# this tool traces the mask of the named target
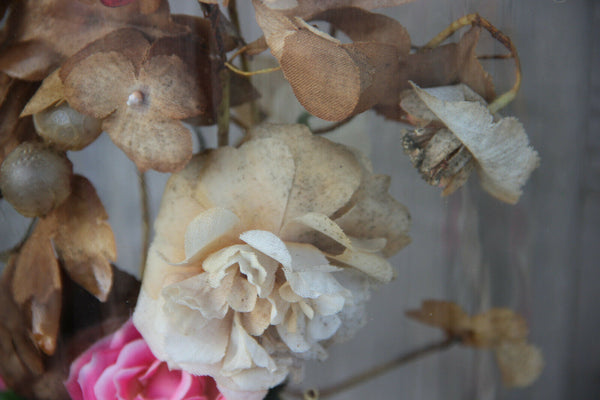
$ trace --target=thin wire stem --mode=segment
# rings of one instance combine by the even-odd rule
[[[138,179],[140,198],[141,220],[141,235],[142,245],[139,270],[140,272],[140,276],[143,276],[150,244],[150,213],[148,189],[145,172],[138,171]]]
[[[497,97],[493,102],[489,104],[488,109],[493,113],[498,111],[510,103],[515,97],[520,88],[522,78],[520,60],[516,49],[510,38],[500,31],[487,20],[476,14],[470,14],[460,18],[452,23],[424,46],[420,50],[425,50],[434,48],[438,46],[455,32],[465,26],[472,25],[481,27],[485,29],[499,42],[510,51],[510,54],[514,60],[516,69],[515,76],[515,82],[512,88],[508,91]]]
[[[351,122],[354,117],[355,116],[351,116],[351,117],[345,119],[329,125],[329,126],[324,127],[315,129],[312,130],[313,134],[322,134],[330,132],[334,130]]]
[[[314,389],[310,389],[303,392],[293,391],[286,391],[285,393],[297,398],[312,399],[320,399],[330,397],[353,388],[368,381],[378,377],[399,367],[422,358],[429,355],[449,348],[460,341],[453,337],[449,337],[441,341],[435,342],[409,352],[389,361],[355,375],[339,383],[321,390]]]
[[[242,76],[249,77],[256,75],[269,73],[277,71],[281,69],[281,66],[280,66],[269,68],[253,71],[244,71],[236,67],[228,62],[225,62],[225,66],[232,71],[237,74]]]

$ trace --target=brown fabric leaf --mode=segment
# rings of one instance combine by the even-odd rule
[[[35,298],[40,303],[44,303],[49,301],[52,295],[56,290],[60,290],[61,285],[59,265],[54,255],[51,239],[56,229],[56,219],[51,216],[40,219],[32,234],[20,250],[19,255],[16,261],[16,266],[12,283],[12,291],[15,301],[22,306],[30,300]]]
[[[1,107],[7,97],[7,95],[9,92],[15,81],[13,78],[6,74],[2,72],[0,72],[0,107]]]
[[[103,123],[103,128],[108,133],[115,144],[134,162],[140,171],[151,169],[163,172],[173,172],[183,168],[192,156],[192,144],[191,133],[179,122],[173,120],[153,118],[127,108],[123,111],[120,110],[106,119]]]
[[[56,348],[58,329],[60,320],[61,282],[59,265],[54,255],[51,239],[56,229],[56,219],[51,216],[40,220],[30,237],[20,250],[17,260],[11,287],[14,300],[25,310],[30,314],[32,330],[36,344],[40,350],[49,355],[53,354]]]
[[[87,58],[97,53],[107,53],[113,51],[121,54],[133,64],[136,75],[147,51],[150,49],[150,43],[143,34],[139,30],[132,28],[124,28],[112,32],[89,44],[65,61],[60,69],[60,78],[64,81],[78,63]]]
[[[462,337],[470,329],[470,317],[455,303],[447,301],[431,300],[425,300],[422,304],[420,309],[406,311],[405,314],[409,317],[425,324],[439,328],[445,331],[448,336],[455,337]]]
[[[25,104],[36,89],[36,84],[23,81],[14,81],[10,87],[10,93],[0,107],[0,162],[22,142],[25,140],[36,136],[31,123],[31,118],[20,119],[19,115]]]
[[[3,49],[0,55],[0,70],[14,78],[31,81],[38,81],[44,79],[60,61],[62,58],[60,54],[56,52],[42,40],[32,40],[14,44]]]
[[[106,300],[112,285],[112,270],[110,262],[116,260],[116,245],[114,235],[110,226],[107,221],[108,216],[91,183],[84,176],[75,175],[72,180],[72,189],[71,194],[63,204],[54,213],[58,223],[54,240],[55,249],[63,267],[71,279],[102,301]]]
[[[485,71],[477,59],[475,51],[481,31],[480,27],[473,27],[456,43],[449,44],[420,53],[410,54],[407,58],[403,69],[407,79],[403,83],[404,88],[410,88],[408,81],[412,81],[421,87],[444,86],[463,82],[489,102],[495,97],[494,87],[490,77]]]
[[[150,104],[147,112],[174,119],[181,119],[205,113],[208,107],[209,100],[205,98],[207,94],[198,87],[197,81],[180,58],[174,55],[168,56],[161,55],[153,57],[144,63],[140,71],[139,81],[144,82],[148,85],[149,89]]]
[[[37,56],[37,70],[51,71],[57,68],[62,60],[74,54],[88,44],[117,29],[129,26],[135,26],[149,35],[156,37],[186,33],[188,28],[171,21],[168,3],[166,0],[161,0],[156,11],[149,14],[140,13],[141,8],[148,12],[148,1],[144,2],[137,1],[123,7],[117,8],[106,7],[98,2],[90,3],[68,0],[22,0],[8,18],[12,34],[7,45],[16,49],[4,58],[4,65],[14,65],[24,52],[20,48],[28,49],[28,43],[40,43],[47,48]],[[27,71],[12,70],[9,73],[21,76]],[[46,76],[40,73],[36,78],[41,80]],[[52,53],[57,57],[47,57]]]
[[[9,387],[14,388],[20,387],[24,382],[30,382],[32,375],[38,375],[42,373],[44,368],[42,356],[35,345],[28,330],[28,326],[23,313],[12,297],[11,282],[13,278],[17,256],[11,256],[3,271],[0,286],[0,375]]]
[[[284,74],[299,101],[310,113],[323,119],[333,121],[342,120],[350,116],[359,103],[362,85],[359,66],[355,62],[352,57],[340,44],[317,35],[307,30],[300,30],[286,37],[280,62]]]
[[[63,80],[65,91],[65,96],[71,107],[82,113],[98,118],[104,118],[113,112],[127,99],[128,92],[135,81],[134,65],[123,54],[112,51],[104,53],[96,53],[77,63]]]
[[[322,20],[328,22],[338,29],[346,34],[351,40],[355,41],[383,43],[398,47],[400,54],[408,54],[411,47],[411,41],[407,30],[396,20],[383,14],[373,13],[360,8],[347,7],[343,8],[331,9],[313,16],[311,20]]]
[[[297,7],[284,9],[281,11],[287,14],[309,19],[314,14],[328,10],[345,7],[354,7],[366,9],[371,9],[397,6],[406,3],[413,1],[414,0],[297,0]],[[293,2],[286,0],[263,0],[263,2],[274,8],[280,8],[288,4],[293,4]]]
[[[527,337],[529,332],[525,319],[507,308],[494,308],[486,312],[476,315],[471,318],[471,328],[473,332],[469,337],[465,338],[465,344],[477,347],[489,348],[498,346],[502,342],[507,342],[524,341]]]
[[[38,113],[55,104],[62,100],[64,97],[64,86],[59,75],[59,70],[56,70],[48,76],[42,83],[34,95],[29,101],[21,113],[20,117],[22,117]]]

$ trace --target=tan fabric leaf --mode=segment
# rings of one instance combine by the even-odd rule
[[[20,115],[22,117],[38,113],[55,104],[62,100],[64,97],[64,87],[59,75],[59,70],[56,70],[46,78],[33,96],[26,105]]]
[[[182,169],[192,156],[192,144],[191,133],[180,122],[167,119],[159,119],[142,111],[135,110],[130,107],[125,107],[125,111],[119,110],[103,121],[103,128],[110,136],[113,141],[136,165],[140,171],[152,169],[162,172],[173,172]]]
[[[23,381],[30,383],[32,374],[37,376],[43,372],[44,368],[41,354],[31,338],[28,325],[21,308],[17,305],[12,297],[11,285],[18,256],[11,256],[2,272],[0,285],[0,374],[5,382],[12,388],[20,387]]]
[[[340,217],[334,220],[346,234],[353,237],[370,239],[383,238],[388,239],[382,253],[387,257],[392,255],[411,242],[408,232],[411,224],[411,217],[406,207],[394,199],[388,192],[390,184],[390,177],[382,175],[371,175],[363,179],[361,186],[356,192],[351,200],[352,208]]]
[[[524,341],[527,337],[529,332],[525,319],[511,310],[506,308],[494,308],[484,313],[476,315],[471,318],[471,324],[472,334],[464,340],[465,344],[477,347],[483,347],[488,348],[497,346],[503,342],[507,342]]]
[[[410,50],[411,44],[410,37],[407,30],[397,21],[392,18],[382,14],[373,13],[360,8],[347,7],[343,8],[329,9],[310,18],[313,20],[323,20],[328,22],[347,35],[352,41],[373,42],[392,45],[399,48],[399,54],[408,54]]]
[[[425,300],[422,304],[420,309],[406,311],[405,314],[409,317],[414,319],[422,323],[442,329],[450,336],[456,336],[460,337],[469,332],[470,326],[470,316],[464,312],[460,306],[453,302],[436,300]]]
[[[49,299],[42,303],[38,302],[34,297],[31,302],[31,312],[32,326],[31,330],[35,341],[39,349],[44,353],[48,355],[54,354],[57,344],[57,340],[60,323],[61,307],[62,303],[61,298],[62,294],[60,289],[53,291]]]
[[[317,136],[313,136],[308,128],[303,125],[288,125],[264,124],[253,129],[249,134],[249,138],[275,138],[286,143],[292,152],[295,168],[294,181],[288,202],[283,223],[310,212],[318,212],[329,217],[348,203],[351,197],[359,187],[362,173],[360,165],[354,155],[348,148]]]
[[[145,62],[140,70],[139,81],[144,82],[148,85],[150,106],[147,112],[162,115],[167,118],[180,119],[191,117],[206,112],[209,102],[204,91],[200,90],[194,77],[180,58],[174,55],[169,56],[156,56]]]
[[[514,118],[503,118],[496,122],[486,107],[477,102],[458,101],[454,102],[443,101],[415,86],[415,90],[419,96],[436,115],[461,141],[469,150],[477,161],[482,187],[492,195],[505,202],[513,204],[517,202],[522,192],[522,188],[532,172],[539,164],[539,157],[536,151],[530,146],[528,138],[521,124]]]
[[[27,302],[33,299],[39,304],[44,304],[50,301],[54,292],[61,290],[61,283],[59,265],[55,257],[51,239],[57,228],[57,221],[52,215],[46,218],[40,219],[32,234],[22,247],[16,262],[16,266],[12,283],[12,291],[15,301],[22,306]]]
[[[112,51],[104,53],[96,53],[78,62],[63,79],[65,91],[65,96],[71,107],[84,114],[90,115],[96,118],[104,118],[113,112],[127,100],[128,90],[135,81],[134,67],[127,57],[120,53]]]
[[[31,320],[31,330],[38,348],[45,353],[49,355],[53,354],[56,348],[56,343],[60,318],[61,298],[62,287],[58,262],[54,255],[51,239],[56,229],[56,219],[51,216],[40,220],[30,237],[21,249],[17,259],[12,284],[13,299],[23,308],[30,310]]]
[[[256,286],[252,284],[242,277],[236,277],[233,282],[233,285],[229,293],[227,300],[228,304],[234,311],[246,313],[251,312],[255,307],[257,299],[257,290]]]
[[[38,81],[44,79],[61,60],[61,55],[57,53],[43,40],[32,40],[12,45],[2,49],[0,56],[0,70],[14,78],[31,81]]]
[[[497,362],[500,369],[504,385],[512,388],[525,387],[531,385],[540,375],[544,366],[544,361],[542,353],[536,346],[522,342],[518,343],[505,343],[498,347],[495,352]]]
[[[59,258],[67,274],[77,283],[101,301],[106,300],[112,286],[112,269],[110,263],[116,260],[116,245],[114,235],[110,226],[107,221],[108,216],[91,183],[84,177],[75,174],[72,181],[72,192],[65,202],[55,211],[58,227],[53,241]]]

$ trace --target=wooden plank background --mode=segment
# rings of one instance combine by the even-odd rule
[[[368,113],[363,123],[371,138],[370,150],[376,171],[392,175],[392,193],[411,209],[413,243],[392,259],[399,278],[373,294],[369,309],[369,322],[353,340],[331,349],[329,361],[308,363],[304,387],[322,387],[440,337],[438,332],[409,321],[403,315],[404,310],[417,307],[424,298],[454,299],[472,313],[494,306],[508,306],[525,315],[531,325],[531,340],[542,348],[546,361],[545,371],[534,386],[521,390],[505,390],[501,385],[491,354],[458,347],[394,371],[335,399],[528,399],[537,400],[598,398],[600,387],[599,303],[596,298],[600,283],[600,102],[600,3],[589,0],[419,0],[396,9],[381,10],[406,25],[415,44],[423,44],[459,16],[477,11],[512,38],[518,48],[523,68],[523,87],[515,102],[503,113],[519,117],[542,159],[540,168],[534,172],[523,197],[515,207],[502,204],[482,192],[474,176],[462,190],[443,200],[438,191],[422,182],[400,149],[401,126]],[[135,272],[140,252],[139,205],[134,167],[105,135],[86,150],[70,154],[76,172],[83,173],[94,183],[110,215],[110,221],[117,235],[120,266]],[[4,248],[18,241],[27,223],[2,201],[0,205],[0,242]],[[501,89],[512,85],[510,60],[485,64]],[[245,35],[251,38],[260,36],[249,2],[239,1]],[[150,172],[152,212],[156,213],[166,175]],[[172,1],[175,12],[198,12],[195,2]],[[482,49],[503,50],[489,41]],[[214,141],[212,130],[205,131],[209,143]]]

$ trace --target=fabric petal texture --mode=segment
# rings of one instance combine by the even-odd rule
[[[301,373],[302,359],[324,359],[327,355],[325,345],[349,337],[362,323],[370,282],[387,282],[393,277],[392,268],[384,257],[393,253],[406,243],[409,218],[405,208],[387,195],[388,180],[374,186],[367,181],[380,181],[362,156],[347,148],[311,134],[307,128],[297,125],[267,125],[250,132],[249,139],[237,148],[224,147],[199,154],[182,170],[170,177],[156,223],[156,236],[151,246],[139,298],[133,319],[154,354],[170,366],[197,375],[211,375],[228,400],[261,399],[268,389],[280,383],[291,373]],[[362,224],[381,203],[390,218],[378,215],[368,230],[353,226],[353,222]]]

